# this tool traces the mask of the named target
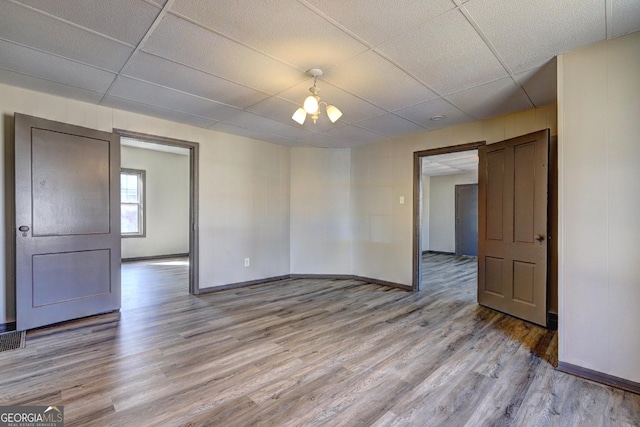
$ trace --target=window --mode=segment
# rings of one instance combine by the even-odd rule
[[[145,221],[144,198],[145,174],[145,170],[126,169],[122,169],[120,177],[121,197],[121,233],[122,237],[145,237]]]

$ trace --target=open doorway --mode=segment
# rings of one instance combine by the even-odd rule
[[[181,283],[179,292],[199,293],[198,276],[198,224],[197,207],[198,143],[159,137],[116,129],[121,138],[122,194],[122,260],[136,262],[136,266],[123,265],[123,289],[125,280],[124,269],[134,275],[156,276],[152,283],[158,286],[165,282]]]
[[[425,221],[423,212],[426,200],[423,173],[423,161],[437,156],[474,150],[479,150],[479,178],[478,200],[479,204],[477,282],[476,294],[479,304],[540,325],[555,329],[557,322],[557,245],[552,236],[557,236],[557,187],[556,140],[549,137],[549,130],[542,130],[489,145],[483,142],[414,152],[414,193],[413,290],[426,289],[423,270],[429,272],[431,268],[423,268],[423,249],[434,251],[432,237],[425,241]],[[487,300],[486,295],[494,296],[497,301],[505,301],[502,307]],[[443,273],[449,281],[452,276],[451,270],[442,266]]]
[[[456,220],[456,186],[464,186],[477,185],[478,148],[485,142],[467,144],[422,151],[414,153],[414,265],[413,290],[420,290],[424,288],[423,270],[426,263],[430,260],[440,263],[446,261],[440,258],[455,257],[456,253],[462,251],[456,244],[460,239],[456,234]],[[464,255],[475,256],[472,252]],[[475,263],[472,257],[469,262]],[[433,258],[437,254],[439,258]]]

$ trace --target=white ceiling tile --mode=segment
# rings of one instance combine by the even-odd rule
[[[207,128],[217,121],[202,117],[196,116],[173,110],[163,108],[138,102],[114,96],[106,96],[102,105],[118,109],[129,111],[140,114],[152,116],[172,121],[189,124],[194,126]]]
[[[453,153],[449,153],[438,155],[434,155],[422,158],[422,175],[435,176],[466,173],[474,171],[477,171],[479,162],[478,154],[477,150],[468,151]]]
[[[186,156],[190,155],[190,149],[176,146],[154,143],[126,137],[121,137],[120,142],[121,146],[131,147],[141,149],[154,151]]]
[[[442,98],[438,98],[424,103],[394,111],[394,113],[426,128],[432,130],[454,125],[472,120],[471,118]],[[436,121],[430,119],[435,116],[443,116],[443,119]]]
[[[438,162],[444,164],[451,164],[460,160],[471,160],[478,164],[478,154],[477,150],[470,150],[466,151],[447,153],[427,156],[423,158],[423,162]]]
[[[22,46],[0,40],[0,67],[12,71],[48,80],[97,92],[105,92],[115,78],[115,74],[72,61],[55,56]]]
[[[310,132],[303,129],[298,128],[264,117],[248,112],[242,112],[224,121],[228,124],[235,126],[244,128],[258,132],[263,132],[268,134],[281,136],[288,139],[300,141],[306,141],[310,136]]]
[[[0,17],[0,37],[24,45],[113,71],[120,71],[134,49],[113,41],[109,40],[13,3],[3,2]]]
[[[612,4],[612,36],[617,37],[640,30],[640,1],[636,0],[609,0]]]
[[[308,142],[304,142],[297,140],[291,140],[286,138],[280,137],[273,135],[266,135],[261,138],[262,141],[278,145],[282,145],[292,147],[302,147],[309,146]]]
[[[355,123],[357,126],[394,138],[405,136],[427,131],[428,130],[392,113],[387,113],[387,114]]]
[[[338,65],[330,70],[325,78],[326,81],[353,93],[359,93],[366,94],[366,99],[379,107],[390,110],[413,104],[417,104],[438,97],[434,93],[423,85],[374,51],[368,51],[347,62]]]
[[[150,27],[161,10],[157,7],[142,0],[113,0],[92,2],[84,0],[18,0],[19,2],[30,6],[84,27],[132,45],[137,45]]]
[[[557,99],[557,80],[556,57],[541,67],[518,74],[516,77],[519,83],[524,89],[533,103],[537,107],[556,103]]]
[[[381,45],[377,49],[405,69],[427,84],[441,95],[444,95],[507,76],[507,72],[473,28],[459,11],[453,10],[429,22]]]
[[[262,132],[256,132],[252,130],[232,125],[223,122],[219,122],[209,127],[209,128],[213,130],[236,135],[281,145],[294,146],[299,146],[302,144],[298,141],[295,141]]]
[[[120,76],[110,90],[109,95],[140,102],[145,104],[158,106],[167,109],[207,118],[218,120],[224,120],[237,114],[240,110],[202,98],[154,85],[144,82]]]
[[[170,9],[229,37],[304,70],[312,68],[322,68],[326,69],[367,49],[364,45],[312,11],[298,2],[287,0],[271,0],[265,1],[243,0],[230,1],[226,0],[176,0]],[[264,20],[267,15],[271,18]]]
[[[477,166],[478,162],[477,159],[473,160],[467,159],[456,159],[458,160],[453,160],[449,161],[449,165],[453,166],[454,167],[463,168],[471,166]]]
[[[299,106],[287,100],[276,97],[271,97],[246,108],[246,110],[271,119],[285,123],[295,123],[291,118],[294,112]]]
[[[254,139],[260,140],[264,138],[264,133],[255,132],[249,129],[231,125],[227,123],[223,122],[218,122],[213,125],[209,128],[218,131],[246,137]]]
[[[334,105],[342,111],[343,115],[339,121],[350,123],[378,116],[384,114],[385,110],[381,109],[370,103],[334,86],[325,81],[318,80],[317,86],[320,90],[321,101]],[[296,85],[285,91],[281,92],[278,96],[288,100],[300,106],[306,97],[310,95],[309,88],[313,86],[313,78],[310,78],[305,81]]]
[[[145,45],[144,50],[206,72],[249,87],[273,94],[292,86],[306,77],[301,72],[294,68],[228,39],[213,33],[173,15],[167,15],[152,34]]]
[[[548,0],[526,1],[500,0],[472,0],[464,5],[485,35],[514,73],[525,71],[541,65],[547,62],[559,53],[570,51],[578,47],[604,40],[606,36],[605,6],[603,0]]]
[[[469,116],[481,119],[486,119],[511,112],[515,112],[533,108],[533,106],[521,88],[515,84],[511,78],[507,77],[502,79],[466,90],[447,96],[447,98]]]
[[[384,141],[389,139],[389,137],[352,125],[344,125],[336,127],[325,133],[328,136],[339,139],[344,139],[359,144],[372,143]]]
[[[93,104],[97,104],[101,99],[104,94],[66,85],[60,83],[42,79],[14,72],[0,68],[0,81],[5,84],[21,87],[54,95],[75,99]]]
[[[329,148],[354,148],[363,145],[362,143],[351,141],[346,139],[340,138],[335,137],[325,134],[313,133],[307,142],[308,144],[316,147]]]
[[[432,176],[442,176],[451,175],[464,174],[470,172],[470,171],[461,170],[454,168],[450,168],[448,168],[436,169],[427,168],[427,169],[423,171],[423,175]]]
[[[453,174],[458,173],[458,171],[446,166],[439,165],[435,165],[431,164],[432,165],[425,165],[422,171],[422,175],[431,176],[436,176],[449,175]]]
[[[411,28],[427,21],[451,9],[455,6],[451,0],[432,0],[428,1],[400,0],[391,1],[385,0],[308,0],[305,2],[312,5],[328,16],[335,20],[365,41],[374,46],[383,42]]]
[[[139,53],[132,60],[124,71],[124,75],[133,77],[182,91],[230,105],[241,108],[250,106],[270,96],[264,93],[174,62],[145,53]]]

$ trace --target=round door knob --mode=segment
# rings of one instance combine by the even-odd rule
[[[26,232],[30,230],[29,226],[23,225],[19,227],[18,230],[22,232]]]
[[[535,234],[535,238],[538,242],[542,242],[544,240],[544,236],[543,236],[539,234],[537,234],[536,236]]]

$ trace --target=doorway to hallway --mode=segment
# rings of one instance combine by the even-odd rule
[[[414,153],[414,236],[413,289],[420,290],[428,286],[423,270],[427,267],[423,263],[423,255],[428,254],[436,254],[455,255],[457,238],[456,213],[456,187],[462,185],[478,184],[478,149],[485,142],[480,142],[421,151]],[[473,242],[467,244],[473,246]]]
[[[162,223],[162,214],[166,213],[161,204],[155,207],[156,213],[160,213],[154,234],[156,240],[150,243],[153,248],[159,245],[165,245],[162,253],[130,257],[129,260],[143,260],[164,259],[168,256],[173,257],[186,256],[188,275],[187,288],[190,294],[200,294],[198,275],[199,258],[198,253],[198,181],[199,149],[198,143],[116,129],[125,145],[134,149],[149,150],[156,152],[176,154],[180,156],[186,156],[186,176],[180,178],[183,184],[178,191],[182,191],[181,198],[185,201],[178,207],[183,213],[179,217],[181,231],[172,238],[166,238],[173,230],[173,223]],[[159,179],[155,193],[160,199],[173,183],[173,179],[168,182]],[[123,242],[123,258],[127,258],[125,245],[131,243],[131,247],[141,246],[141,241],[139,237],[129,237],[127,242]],[[156,173],[161,177],[169,173],[172,168],[165,164],[158,167]],[[173,211],[175,206],[176,202],[171,200],[165,200],[164,206]],[[177,249],[172,245],[175,239],[184,239],[184,244]],[[143,237],[148,238],[152,224],[148,223]],[[146,210],[152,209],[151,201],[145,196]],[[146,188],[147,196],[151,195],[151,188]],[[147,181],[150,175],[146,173]],[[144,155],[140,157],[145,161]]]

